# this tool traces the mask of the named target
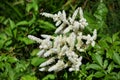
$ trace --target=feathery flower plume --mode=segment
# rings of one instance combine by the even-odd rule
[[[28,35],[28,39],[29,38],[39,43],[40,44],[39,49],[40,47],[40,50],[37,55],[40,57],[48,58],[48,60],[39,65],[40,69],[38,70],[42,71],[46,71],[50,72],[52,71],[57,72],[62,70],[68,67],[69,69],[69,71],[79,71],[82,64],[82,56],[76,52],[83,52],[88,48],[86,47],[90,46],[94,47],[95,45],[95,41],[97,37],[97,32],[96,28],[93,32],[93,35],[87,34],[89,35],[85,35],[84,36],[83,31],[88,24],[86,19],[84,18],[82,8],[77,8],[73,13],[73,15],[68,17],[67,18],[66,13],[63,9],[62,13],[60,10],[57,14],[44,13],[46,12],[41,13],[41,15],[50,18],[52,18],[55,23],[56,21],[55,26],[56,24],[57,28],[54,33],[58,35],[56,36],[49,35],[43,34],[40,36],[44,38],[45,39],[40,39],[34,36],[30,35]],[[78,21],[78,17],[79,15],[79,19]],[[76,18],[77,16],[77,20]]]

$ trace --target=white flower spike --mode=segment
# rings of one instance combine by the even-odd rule
[[[58,36],[55,36],[43,34],[40,36],[44,38],[42,39],[40,39],[34,36],[30,35],[28,35],[28,38],[35,41],[39,43],[39,46],[40,50],[37,55],[40,57],[42,57],[47,59],[49,59],[38,66],[40,67],[39,71],[45,71],[52,72],[50,71],[58,72],[68,67],[68,70],[71,71],[79,71],[82,64],[82,57],[79,52],[85,52],[88,47],[90,46],[94,47],[95,45],[95,41],[97,37],[97,30],[95,29],[92,36],[90,34],[84,35],[83,31],[88,24],[86,19],[85,19],[83,15],[83,11],[81,7],[79,8],[78,8],[74,11],[72,16],[68,16],[68,18],[67,19],[66,13],[63,9],[62,13],[60,10],[57,14],[44,13],[46,12],[41,13],[42,16],[45,16],[49,18],[52,18],[55,23],[56,21],[55,26],[56,24],[57,28],[54,33]]]

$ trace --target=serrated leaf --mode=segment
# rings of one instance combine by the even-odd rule
[[[99,44],[103,49],[109,48],[109,47],[106,41],[105,40],[101,40],[100,39]]]
[[[113,44],[115,47],[120,45],[120,41],[115,41]]]
[[[34,9],[34,11],[38,11],[38,7],[37,0],[32,0],[32,2],[28,4],[27,3],[26,11],[29,12],[30,12],[31,9]]]
[[[0,40],[0,49],[4,47],[3,46],[5,42],[4,40]]]
[[[106,41],[110,43],[112,43],[112,38],[110,37],[106,37]]]
[[[26,75],[22,77],[21,78],[20,80],[39,80],[34,76]]]
[[[85,79],[88,80],[94,80],[92,79],[94,75],[92,74],[91,74]]]
[[[40,20],[38,20],[38,21],[40,25],[39,27],[47,30],[54,30],[55,28],[56,27],[52,24],[46,21]]]
[[[111,62],[108,67],[107,72],[109,73],[114,69],[114,65],[113,62]]]
[[[27,45],[35,43],[34,42],[34,41],[26,37],[20,37],[17,39],[23,42]]]
[[[93,77],[100,78],[104,76],[106,75],[102,72],[100,71],[97,72],[93,75],[95,76]]]
[[[113,75],[115,75],[115,74],[107,75],[104,77],[104,80],[118,80],[118,79],[116,79],[116,77],[114,76]],[[112,76],[111,75],[112,75]]]
[[[4,16],[0,16],[0,23],[2,23],[5,19],[5,17]]]
[[[98,29],[99,28],[95,21],[95,19],[90,13],[86,12],[84,12],[85,16],[86,19],[89,25],[88,26],[87,28],[86,26],[87,31],[88,29],[90,33],[91,32],[92,34],[93,30],[94,29]]]
[[[93,54],[92,57],[93,60],[102,67],[103,65],[103,61],[102,57],[98,54]]]
[[[114,51],[111,49],[107,49],[106,56],[108,58],[112,59]]]
[[[15,57],[9,57],[8,60],[8,62],[13,63],[17,62],[19,60]]]
[[[24,25],[28,25],[29,23],[26,21],[21,21],[17,23],[16,26]]]
[[[2,23],[5,25],[7,25],[9,21],[9,19],[7,19]]]
[[[17,36],[17,29],[14,29],[13,32],[14,38],[18,37]]]
[[[39,65],[47,59],[44,58],[34,57],[33,59],[32,57],[31,64],[34,66],[38,66]]]
[[[118,53],[114,53],[113,56],[113,61],[118,64],[120,65],[120,57]]]
[[[86,69],[89,70],[90,69],[99,70],[103,69],[97,64],[91,64],[87,65]]]
[[[118,39],[120,38],[118,36],[120,32],[116,33],[112,36],[113,43],[114,42]]]
[[[42,79],[43,80],[54,80],[55,79],[55,75],[51,74],[49,74]]]
[[[41,50],[39,49],[35,49],[31,52],[31,56],[36,56],[36,54]]]
[[[30,25],[34,23],[36,19],[35,15],[33,13],[33,16],[31,20],[29,21],[29,25]]]
[[[35,11],[38,11],[38,7],[37,0],[33,0],[33,7]]]
[[[104,60],[103,66],[105,70],[106,69],[108,65],[108,60]]]
[[[11,20],[9,18],[10,24],[10,26],[12,30],[16,27],[15,23]]]
[[[9,40],[6,40],[5,45],[6,47],[12,44],[13,41],[11,39],[7,39]]]
[[[27,3],[26,10],[28,12],[30,12],[31,8],[32,10],[33,4],[29,3],[28,5]]]
[[[4,63],[2,62],[0,62],[0,68],[1,70],[4,66]]]
[[[97,19],[101,21],[102,21],[106,20],[106,16],[108,12],[108,10],[106,6],[103,2],[100,2],[98,6],[96,11],[95,11],[94,15],[96,18]]]

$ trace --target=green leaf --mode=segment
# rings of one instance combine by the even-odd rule
[[[6,27],[5,30],[6,35],[10,37],[13,37],[12,30],[8,27]]]
[[[118,36],[120,32],[116,33],[112,36],[112,38],[113,42],[116,42],[114,41],[119,40],[119,37]]]
[[[107,72],[110,73],[111,73],[111,72],[114,68],[114,64],[115,63],[111,62],[108,67]]]
[[[99,78],[103,77],[104,76],[106,75],[102,72],[101,71],[97,71],[94,75],[94,77]]]
[[[28,5],[27,3],[26,10],[27,12],[31,12],[29,11],[33,8],[33,4],[29,3]]]
[[[42,79],[43,80],[54,80],[55,79],[55,75],[51,74],[49,74]]]
[[[101,21],[102,21],[106,20],[106,16],[108,12],[108,10],[106,6],[103,2],[100,2],[98,6],[96,11],[95,11],[94,15],[96,18],[97,19]]]
[[[89,69],[100,70],[102,69],[101,66],[100,66],[97,64],[91,64],[87,65],[86,69],[89,70]]]
[[[8,75],[10,80],[15,80],[15,72],[12,68],[8,70],[10,71],[8,72],[9,74]]]
[[[117,78],[120,79],[120,70],[117,75]]]
[[[106,41],[102,39],[99,41],[99,45],[104,49],[109,48],[109,47]]]
[[[0,49],[4,47],[3,46],[7,38],[8,37],[4,34],[0,34]]]
[[[16,63],[15,71],[18,73],[25,71],[28,67],[30,63],[28,62],[22,61],[22,60]]]
[[[7,39],[9,40],[6,40],[5,45],[6,47],[12,44],[12,40],[11,39]]]
[[[33,1],[33,5],[34,11],[38,11],[38,7],[37,0],[31,0]]]
[[[36,54],[41,50],[39,49],[35,49],[31,52],[31,56],[36,56]]]
[[[118,53],[114,53],[113,56],[113,61],[118,64],[120,65],[120,57]]]
[[[9,18],[10,24],[10,26],[12,30],[16,27],[15,23],[11,20]]]
[[[35,58],[32,58],[31,63],[33,66],[38,66],[39,65],[47,59],[37,57],[33,57]]]
[[[33,13],[33,16],[31,20],[29,21],[29,25],[31,25],[36,22],[36,17]]]
[[[120,45],[120,41],[115,41],[113,44],[114,47],[115,45],[115,49],[117,45],[118,47]]]
[[[2,62],[0,62],[0,68],[1,70],[4,66],[4,63]]]
[[[34,9],[34,11],[38,11],[38,7],[37,0],[32,0],[32,2],[27,4],[26,11],[29,12],[30,12],[31,9]]]
[[[63,75],[65,80],[69,79],[68,78],[68,73],[66,72],[65,71],[64,75]]]
[[[94,80],[92,79],[94,75],[92,74],[91,74],[85,79],[88,80]]]
[[[103,66],[103,62],[102,57],[98,54],[93,54],[92,57],[93,60],[102,67]]]
[[[107,49],[106,56],[108,58],[112,59],[114,51],[112,50],[114,49]]]
[[[13,63],[17,62],[19,60],[15,57],[9,57],[8,60],[8,62]]]
[[[40,26],[38,27],[48,30],[54,30],[55,28],[56,27],[52,24],[46,21],[40,20],[38,20]]]
[[[5,17],[4,16],[0,16],[0,23],[2,23],[5,19]]]
[[[89,25],[87,25],[89,26],[85,28],[88,30],[92,33],[94,29],[97,29],[97,31],[99,27],[98,26],[95,21],[95,18],[90,14],[91,13],[85,12],[84,11],[85,17]]]
[[[20,37],[17,39],[23,42],[27,45],[35,43],[34,42],[34,41],[26,37]]]
[[[7,19],[2,23],[5,25],[7,25],[9,21],[9,19]]]
[[[118,80],[120,79],[115,79],[117,78],[113,75],[111,75],[107,74],[104,78],[104,80]]]
[[[39,80],[34,76],[26,75],[22,77],[21,78],[20,80]]]
[[[110,43],[112,43],[112,38],[110,37],[106,37],[106,41]]]
[[[105,70],[106,69],[108,65],[108,60],[104,60],[103,66]]]
[[[28,25],[29,23],[26,21],[21,21],[17,23],[16,26],[24,25]]]

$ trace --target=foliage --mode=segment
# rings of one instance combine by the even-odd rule
[[[41,80],[97,80],[119,80],[120,78],[120,48],[119,50],[120,42],[120,31],[119,33],[120,27],[119,21],[120,17],[120,11],[119,13],[120,5],[120,1],[118,0],[86,0],[48,0],[15,0],[1,0],[0,3],[0,57],[0,80],[36,80],[40,79]],[[98,36],[96,44],[94,48],[90,47],[89,48],[85,53],[81,53],[83,57],[82,64],[81,68],[80,66],[80,71],[76,72],[69,72],[66,70],[56,73],[50,72],[52,73],[43,72],[41,73],[38,69],[39,65],[46,59],[36,57],[36,53],[38,52],[37,44],[26,37],[29,33],[38,37],[41,37],[40,34],[45,34],[45,33],[54,35],[54,31],[56,27],[52,24],[54,24],[50,19],[41,17],[38,13],[45,11],[45,12],[54,13],[58,11],[63,9],[67,10],[67,13],[71,13],[68,15],[71,15],[72,11],[74,11],[78,6],[82,6],[84,10],[84,15],[87,20],[89,24],[86,28],[86,32],[89,31],[91,32],[94,28],[98,30]]]

